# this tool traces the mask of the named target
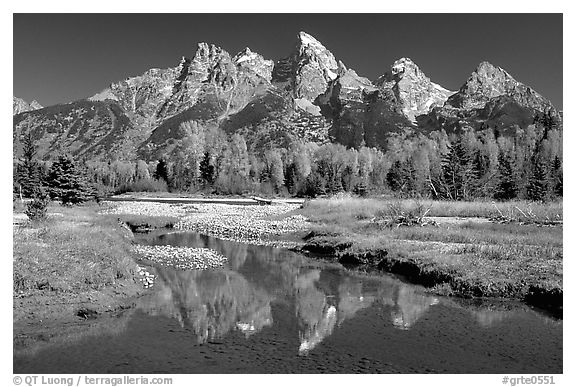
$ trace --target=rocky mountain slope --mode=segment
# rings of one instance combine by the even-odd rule
[[[444,105],[449,96],[455,93],[431,81],[410,58],[401,58],[392,65],[390,70],[383,75],[375,82],[378,87],[382,89],[391,89],[394,93],[404,115],[414,123],[417,116],[429,113],[433,107]]]
[[[533,123],[536,115],[549,114],[561,122],[562,118],[551,102],[531,88],[514,79],[510,74],[503,69],[485,61],[479,64],[459,90],[448,98],[443,106],[434,107],[428,114],[418,117],[418,124],[421,129],[430,130],[443,129],[450,132],[460,130],[466,127],[480,129],[489,127],[502,131],[513,129],[517,127],[524,128]]]
[[[324,47],[320,42],[310,35],[304,32],[300,32],[295,47],[289,56],[276,62],[272,75],[272,82],[289,93],[296,99],[305,99],[312,102],[319,95],[325,91],[330,81],[336,79],[337,75],[338,65],[333,54]]]
[[[172,148],[186,133],[179,128],[183,122],[192,121],[201,126],[217,126],[229,133],[241,132],[254,147],[269,137],[280,143],[285,136],[294,136],[321,143],[332,140],[354,148],[363,145],[385,148],[389,134],[403,131],[460,130],[465,127],[505,129],[528,126],[537,114],[549,113],[560,117],[550,102],[531,88],[517,81],[503,69],[483,61],[458,91],[452,92],[431,81],[413,61],[407,58],[398,59],[374,82],[358,74],[336,58],[323,44],[307,33],[300,32],[288,56],[274,62],[247,48],[233,56],[223,49],[211,44],[199,43],[191,58],[184,57],[173,67],[165,69],[151,69],[144,73],[112,84],[100,92],[84,100],[37,110],[42,106],[14,98],[14,137],[16,145],[21,135],[30,131],[37,137],[41,155],[48,158],[63,150],[82,157],[103,159],[136,157],[155,159]]]
[[[34,100],[30,103],[29,103],[22,99],[17,97],[13,96],[13,115],[29,111],[37,110],[43,108],[43,106],[39,104],[36,100]]]
[[[70,153],[76,156],[85,155],[92,159],[126,158],[136,156],[133,141],[134,137],[134,126],[120,105],[111,100],[101,101],[93,101],[84,100],[62,105],[56,105],[37,110],[14,115],[14,154],[18,154],[21,142],[15,141],[30,130],[36,139],[37,153],[40,157],[45,159],[56,156],[61,153]]]

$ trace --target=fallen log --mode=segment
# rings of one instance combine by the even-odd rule
[[[270,205],[272,204],[272,200],[271,199],[267,199],[254,196],[252,196],[251,199],[256,201],[261,205]]]

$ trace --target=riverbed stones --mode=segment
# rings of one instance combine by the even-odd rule
[[[261,245],[271,245],[279,247],[290,247],[291,243],[270,239],[282,235],[309,229],[309,225],[306,218],[299,214],[289,216],[285,215],[299,208],[300,204],[278,204],[262,206],[248,206],[210,203],[180,204],[140,202],[107,202],[109,207],[102,212],[110,214],[125,214],[159,216],[174,216],[180,219],[173,227],[178,230],[197,232],[206,235],[226,240]]]
[[[106,201],[102,203],[107,207],[100,212],[103,214],[124,214],[150,216],[173,217],[182,217],[195,210],[195,205],[186,205],[165,203],[143,202],[110,202]]]
[[[144,268],[137,266],[137,270],[138,274],[142,277],[138,280],[143,283],[143,287],[145,288],[149,288],[153,286],[154,282],[155,275],[154,275],[149,272]]]
[[[145,246],[147,245],[136,245],[134,248],[135,252],[140,255],[145,259],[166,267],[170,267],[181,270],[204,270],[221,267],[227,261],[226,257],[211,249],[203,248],[178,247],[167,245]],[[145,280],[145,287],[153,286],[154,282],[154,276],[152,275]]]

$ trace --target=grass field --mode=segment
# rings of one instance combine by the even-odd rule
[[[539,298],[538,304],[561,304],[563,243],[561,223],[551,227],[538,223],[562,220],[562,202],[539,204],[518,201],[502,203],[482,202],[465,202],[401,201],[355,198],[347,196],[338,196],[329,199],[319,199],[308,202],[299,212],[313,221],[313,234],[307,238],[307,246],[310,251],[335,250],[338,257],[370,254],[380,260],[386,252],[381,268],[404,275],[411,280],[425,284],[438,293],[473,296],[507,297],[524,299]],[[400,208],[403,213],[413,212],[426,215],[424,221],[429,217],[440,217],[436,225],[397,227],[390,220],[397,216]],[[503,224],[479,220],[503,215],[511,221]],[[465,218],[454,221],[454,217]]]
[[[136,268],[132,258],[127,237],[119,232],[120,226],[110,217],[95,216],[95,208],[91,206],[87,207],[67,207],[53,206],[49,211],[58,213],[42,222],[30,222],[23,226],[15,228],[13,233],[14,251],[14,293],[27,295],[39,292],[53,291],[63,293],[96,290],[133,278]]]
[[[328,199],[321,199],[309,201],[306,206],[307,212],[311,217],[318,217],[322,220],[330,219],[339,222],[348,222],[351,218],[360,219],[372,218],[382,212],[387,212],[391,206],[399,206],[406,210],[413,210],[417,205],[429,210],[426,216],[441,217],[483,217],[488,218],[502,215],[520,221],[529,220],[548,221],[557,221],[563,219],[563,207],[561,201],[545,203],[533,203],[525,201],[515,201],[501,202],[483,201],[465,202],[403,199],[389,199],[359,198],[347,195],[337,195]]]

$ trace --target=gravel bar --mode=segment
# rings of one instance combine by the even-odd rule
[[[148,260],[159,264],[163,266],[170,267],[181,270],[203,270],[221,267],[228,259],[214,250],[206,248],[174,247],[169,245],[155,246],[135,245],[134,250],[144,258]]]
[[[259,206],[250,206],[208,203],[196,204],[177,204],[141,202],[106,202],[109,207],[101,213],[114,214],[126,214],[156,216],[172,216],[181,219],[174,225],[175,229],[183,231],[191,231],[222,239],[244,243],[282,247],[286,247],[292,243],[274,240],[270,238],[309,229],[310,225],[303,215],[281,216],[300,208],[300,204],[278,204]]]

